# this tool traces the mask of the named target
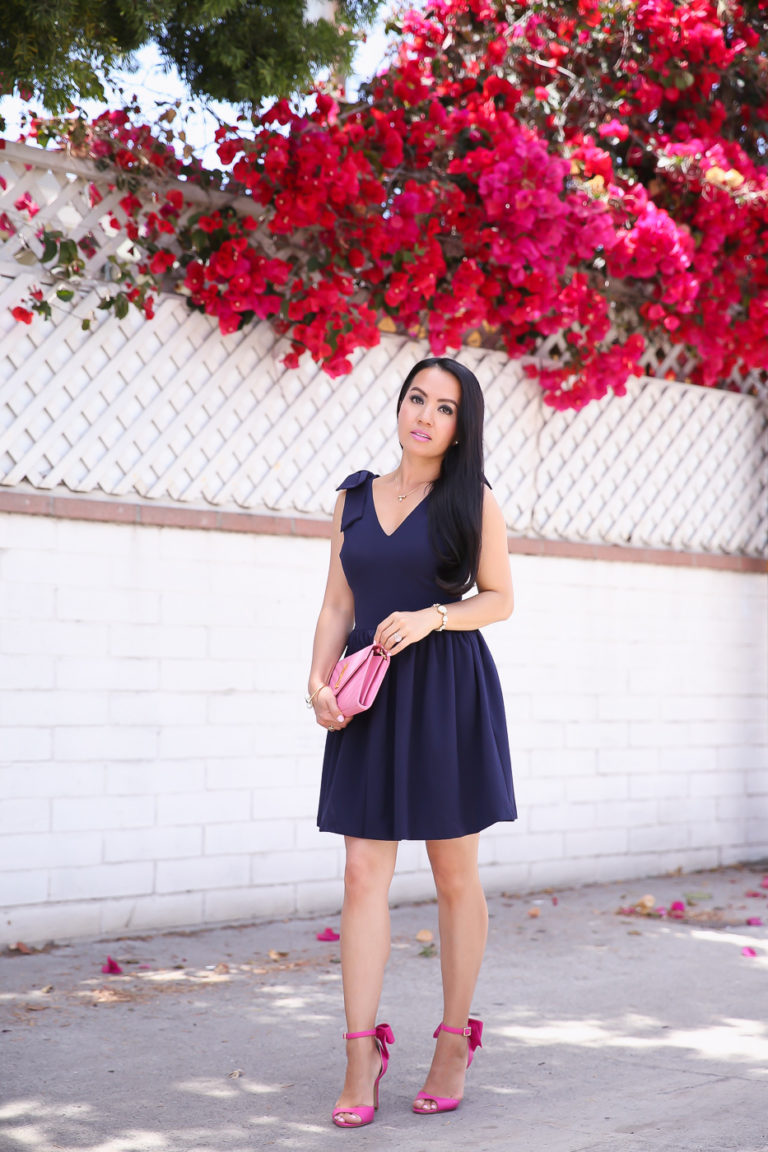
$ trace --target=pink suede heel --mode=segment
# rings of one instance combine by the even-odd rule
[[[454,1098],[442,1098],[420,1091],[416,1096],[412,1109],[416,1114],[425,1115],[432,1115],[455,1110],[462,1100]],[[476,1048],[482,1047],[481,1039],[483,1028],[483,1022],[477,1019],[469,1018],[467,1027],[462,1029],[450,1027],[441,1022],[433,1034],[436,1039],[442,1030],[453,1034],[466,1036],[468,1041],[468,1048],[467,1069],[471,1064]],[[417,1100],[424,1100],[436,1106],[434,1108],[424,1109],[416,1106]]]
[[[391,1027],[386,1023],[377,1025],[375,1029],[352,1033],[343,1033],[343,1039],[354,1039],[371,1036],[375,1038],[375,1042],[381,1056],[381,1068],[374,1082],[373,1090],[374,1102],[373,1106],[363,1105],[334,1108],[332,1114],[333,1123],[342,1128],[357,1128],[370,1124],[379,1105],[379,1083],[387,1069],[389,1059],[388,1044],[394,1044],[395,1040]],[[349,1115],[358,1117],[357,1121],[351,1121],[340,1118]]]

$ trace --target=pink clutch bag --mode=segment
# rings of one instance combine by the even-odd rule
[[[370,708],[376,697],[389,665],[390,653],[379,644],[372,644],[356,652],[343,656],[336,664],[331,675],[329,686],[333,692],[340,711],[346,717],[355,715]]]

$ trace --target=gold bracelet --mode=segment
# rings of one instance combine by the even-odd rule
[[[436,603],[431,606],[441,614],[441,623],[439,628],[433,630],[440,632],[445,630],[447,622],[447,608],[443,605]]]
[[[310,695],[305,696],[305,702],[308,708],[312,708],[314,699],[317,694],[324,688],[329,686],[326,684],[322,684]]]

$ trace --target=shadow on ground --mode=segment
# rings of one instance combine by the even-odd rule
[[[475,1008],[485,1021],[484,1046],[469,1072],[465,1102],[456,1113],[433,1117],[412,1116],[409,1102],[421,1086],[431,1054],[431,1034],[440,1017],[439,956],[415,934],[437,929],[434,905],[405,906],[393,912],[394,947],[380,1015],[394,1027],[396,1041],[375,1124],[352,1137],[335,1131],[328,1118],[341,1082],[343,1053],[338,945],[315,939],[324,922],[304,920],[66,945],[46,952],[0,956],[0,1023],[4,1070],[0,1090],[0,1144],[6,1152],[236,1152],[270,1148],[320,1152],[345,1139],[367,1148],[428,1152],[468,1146],[475,1152],[764,1152],[768,1146],[768,1034],[766,1003],[768,940],[765,927],[745,925],[748,916],[768,921],[768,888],[750,900],[744,895],[763,879],[743,868],[710,873],[491,900],[491,938]],[[618,912],[652,890],[658,905],[695,886],[698,896],[679,921]],[[123,974],[102,974],[108,952],[117,960]]]

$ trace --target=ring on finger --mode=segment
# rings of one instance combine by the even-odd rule
[[[327,730],[331,732],[336,731],[336,727],[333,725],[327,725]]]
[[[399,644],[402,640],[402,635],[398,632],[396,632],[393,636],[393,641],[395,644]]]

